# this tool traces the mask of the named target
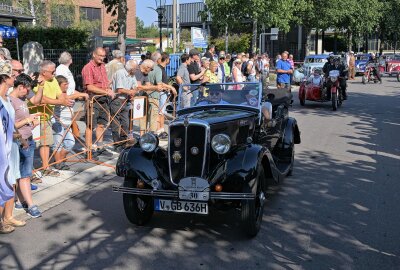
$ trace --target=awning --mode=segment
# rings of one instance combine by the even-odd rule
[[[18,38],[18,33],[16,27],[8,26],[4,25],[0,25],[0,32],[1,36],[5,39],[16,38]]]

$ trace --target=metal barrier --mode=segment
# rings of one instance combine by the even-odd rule
[[[57,145],[49,145],[49,147],[54,149],[50,153],[48,160],[42,160],[42,166],[33,170],[35,171],[43,170],[48,168],[43,164],[54,165],[63,162],[90,162],[104,165],[110,167],[114,167],[114,166],[93,159],[92,151],[95,150],[94,144],[98,143],[98,138],[94,141],[92,140],[93,132],[93,121],[94,105],[97,104],[99,109],[104,111],[107,115],[109,120],[102,133],[97,136],[97,138],[103,136],[105,131],[108,129],[112,122],[117,125],[120,132],[127,136],[126,140],[104,144],[102,147],[129,142],[132,138],[130,135],[133,129],[133,121],[143,119],[147,122],[147,111],[144,110],[147,106],[147,97],[136,97],[131,100],[134,106],[129,115],[129,130],[126,132],[116,118],[124,106],[128,106],[129,99],[127,99],[123,102],[116,112],[112,115],[109,110],[101,105],[101,104],[95,99],[102,96],[94,96],[85,102],[86,120],[85,141],[72,132],[71,133],[75,140],[75,146],[77,141],[81,146],[82,150],[78,152],[70,153],[64,158],[55,162],[49,162],[54,158],[56,153],[60,148],[68,132],[72,130],[72,125],[77,119],[79,115],[78,111],[73,114],[71,109],[71,124],[67,125],[63,124],[60,118],[53,114],[53,108],[49,105],[43,104],[29,107],[32,114],[36,114],[42,117],[47,113],[51,115],[52,119],[59,122],[62,126],[64,130],[62,137]],[[52,126],[51,119],[47,119],[40,118],[40,124],[33,131],[33,140],[37,141],[41,140],[46,140],[46,132],[41,132],[48,128],[47,124]],[[140,127],[140,131],[146,132],[148,127]],[[79,157],[81,158],[74,159],[74,158]]]

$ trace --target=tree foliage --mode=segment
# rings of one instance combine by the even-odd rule
[[[138,17],[136,17],[136,34],[138,38],[155,38],[159,37],[159,28],[157,27],[153,24],[150,26],[145,26],[143,21]]]
[[[229,51],[234,52],[246,52],[250,49],[251,41],[251,34],[243,34],[239,35],[235,34],[236,35],[229,35],[228,39],[228,43]],[[225,38],[221,37],[220,38],[216,38],[211,40],[212,43],[215,44],[217,51],[220,51],[225,50]]]
[[[112,31],[118,33],[118,42],[119,48],[124,54],[125,52],[126,47],[125,43],[127,27],[126,22],[128,9],[127,0],[102,0],[102,2],[105,6],[106,8],[106,12],[111,14],[112,18],[113,17],[117,16],[117,19],[112,20],[109,27],[109,31]]]

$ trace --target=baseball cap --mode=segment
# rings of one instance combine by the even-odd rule
[[[10,77],[11,77],[12,73],[12,67],[11,62],[7,60],[8,61],[0,61],[0,75],[6,75]]]

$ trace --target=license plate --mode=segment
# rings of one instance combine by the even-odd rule
[[[204,202],[184,201],[169,200],[159,199],[155,199],[154,204],[155,210],[158,211],[167,211],[172,212],[187,213],[204,214],[204,215],[208,214],[208,203]]]

